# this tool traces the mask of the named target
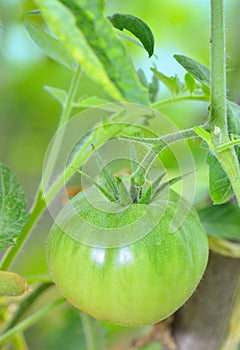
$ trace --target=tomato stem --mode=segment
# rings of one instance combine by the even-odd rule
[[[209,122],[208,124],[211,131],[213,132],[217,127],[221,134],[221,141],[223,144],[231,141],[229,137],[227,118],[226,80],[226,54],[225,25],[224,0],[211,0],[211,97],[211,109]],[[215,154],[222,167],[226,173],[230,181],[240,207],[240,171],[237,156],[233,146]],[[217,145],[221,147],[221,144]]]
[[[85,339],[87,347],[88,350],[104,350],[104,340],[102,330],[98,321],[94,319],[90,316],[83,312],[80,312],[80,316],[82,324],[84,331]]]
[[[56,307],[65,302],[65,298],[60,298],[56,300],[45,306],[44,307],[22,321],[12,328],[0,335],[0,344],[2,344],[17,333],[21,332],[29,327],[38,321],[44,316],[51,311]]]

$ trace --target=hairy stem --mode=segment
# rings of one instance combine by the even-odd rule
[[[227,113],[226,86],[226,55],[225,32],[224,0],[211,0],[211,102],[210,125],[213,129],[217,126],[221,129],[222,135],[224,139],[228,140]]]
[[[211,0],[211,111],[210,115],[209,126],[212,132],[217,126],[220,130],[221,134],[221,141],[223,144],[231,141],[228,134],[227,115],[226,83],[226,54],[225,31],[225,25],[224,2],[223,0]],[[217,152],[216,156],[222,167],[226,173],[230,181],[240,207],[240,173],[238,161],[236,153],[233,147],[231,147],[221,152]]]

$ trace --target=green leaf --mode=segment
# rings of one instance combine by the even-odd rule
[[[193,59],[183,55],[174,55],[174,57],[179,64],[186,70],[198,81],[202,84],[208,87],[210,87],[210,72],[209,68],[205,66],[194,60]]]
[[[152,77],[152,79],[150,83],[149,84],[148,92],[149,94],[149,99],[151,103],[154,103],[156,100],[159,89],[159,80],[155,74],[153,74]]]
[[[109,103],[110,102],[104,99],[100,98],[99,98],[96,96],[81,96],[81,97],[78,101],[73,103],[72,106],[77,108],[82,107],[95,106]]]
[[[67,97],[67,92],[64,90],[57,88],[49,86],[45,86],[44,89],[48,92],[57,100],[62,104],[60,105],[64,105],[65,102]]]
[[[83,66],[86,71],[99,83],[103,86],[106,92],[116,100],[122,100],[123,97],[119,91],[109,78],[102,63],[89,45],[83,34],[77,26],[75,16],[62,4],[56,0],[35,0],[35,2],[38,6],[51,29],[58,37],[67,51],[73,58],[76,62]]]
[[[168,77],[162,73],[158,71],[154,68],[150,68],[157,77],[166,87],[171,93],[174,97],[178,91],[179,87],[179,80],[177,76],[173,77]]]
[[[240,208],[233,203],[229,202],[221,205],[215,206],[208,206],[202,209],[198,212],[201,221],[204,227],[207,234],[211,236],[215,236],[227,239],[240,240]]]
[[[144,69],[139,68],[137,72],[139,77],[140,81],[145,88],[148,88],[148,84],[149,85],[145,74],[143,70]]]
[[[45,11],[45,16],[52,28],[75,58],[86,70],[115,100],[122,101],[126,100],[142,104],[148,104],[147,92],[141,84],[139,80],[125,46],[119,37],[115,32],[109,20],[105,17],[103,0],[61,0],[62,4],[53,0],[49,2],[48,0],[35,0]],[[55,18],[59,11],[61,11],[61,15]],[[59,6],[63,4],[67,7]]]
[[[138,18],[132,15],[126,14],[121,14],[117,13],[111,16],[107,16],[112,23],[114,27],[122,31],[125,29],[129,31],[139,39],[148,53],[150,58],[153,54],[154,50],[154,37],[152,32],[148,25],[145,22]]]
[[[26,199],[25,194],[22,188],[18,183],[15,176],[10,169],[5,166],[4,164],[0,163],[0,249],[5,249],[10,246],[15,244],[15,240],[20,233],[27,222],[29,217],[28,212],[26,206]]]
[[[240,106],[237,104],[231,101],[228,101],[227,109],[228,127],[229,133],[234,135],[236,136],[240,136]],[[235,147],[235,150],[237,154],[239,163],[240,163],[240,147]]]
[[[213,154],[209,152],[207,155],[207,163],[209,166],[209,190],[210,196],[214,204],[222,204],[226,202],[231,198],[233,193],[231,184],[226,174],[221,165],[217,159]]]
[[[25,27],[31,38],[42,51],[47,56],[70,69],[74,69],[74,60],[65,48],[61,41],[55,38],[47,33],[38,25],[34,23],[29,21],[25,21]]]
[[[184,80],[185,78],[185,83],[187,88],[191,95],[192,94],[194,94],[192,93],[196,90],[197,84],[196,86],[196,82],[195,80],[191,74],[187,72],[185,75]]]

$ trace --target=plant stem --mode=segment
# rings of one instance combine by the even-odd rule
[[[56,307],[65,302],[65,298],[60,298],[56,300],[47,305],[19,323],[15,326],[6,332],[0,335],[0,344],[4,343],[4,342],[10,338],[15,334],[23,331],[38,321],[49,312],[53,310]]]
[[[47,183],[52,173],[57,157],[60,147],[63,135],[62,127],[70,117],[72,109],[72,104],[74,100],[77,90],[79,81],[81,74],[81,70],[78,66],[74,73],[71,82],[69,90],[63,109],[60,119],[56,135],[50,151],[44,171],[44,175],[43,180],[40,184],[36,195],[35,200],[30,211],[31,213],[30,218],[28,222],[21,233],[17,238],[16,245],[12,247],[6,252],[1,261],[0,269],[6,270],[10,267],[14,260],[17,254],[20,250],[28,236],[38,220],[40,216],[46,207],[46,203],[43,194],[43,189],[44,183]]]
[[[211,109],[209,125],[213,130],[217,125],[221,130],[224,142],[224,139],[228,140],[227,113],[226,86],[226,55],[225,32],[224,0],[211,0]]]
[[[223,144],[231,141],[228,134],[227,115],[226,83],[226,54],[225,31],[225,25],[224,2],[223,0],[211,0],[211,111],[208,125],[213,133],[215,127],[219,127],[221,134],[221,141]],[[233,147],[231,147],[215,154],[222,167],[226,173],[230,181],[240,207],[240,173],[238,161],[236,153]]]
[[[240,278],[237,285],[237,286],[235,290],[235,294],[233,299],[232,310],[230,316],[228,329],[223,343],[220,350],[237,350],[239,349],[240,339]]]
[[[101,337],[101,330],[95,319],[81,311],[80,315],[85,336],[86,345],[88,350],[102,350],[104,349],[103,344],[103,337]]]
[[[181,96],[160,101],[155,103],[151,105],[151,107],[157,109],[161,107],[169,104],[174,103],[185,101],[196,101],[209,102],[209,97],[204,95],[204,96],[191,95],[189,96]]]
[[[13,338],[13,343],[16,349],[17,350],[29,350],[25,339],[22,333],[17,333],[19,334],[15,334],[15,336]]]
[[[43,177],[42,182],[43,182],[42,187],[44,187],[44,184],[48,182],[52,174],[55,164],[60,148],[63,136],[64,136],[64,129],[62,128],[69,118],[71,114],[72,109],[72,105],[74,101],[76,94],[81,74],[81,69],[79,65],[73,75],[66,100],[63,106],[63,110],[61,115],[56,133],[48,156],[46,165],[45,165]]]
[[[46,206],[45,201],[42,196],[42,192],[38,192],[38,194],[33,205],[31,210],[31,214],[29,220],[19,236],[18,237],[15,245],[8,250],[6,252],[3,256],[1,261],[0,268],[2,270],[7,270],[11,265],[12,264],[15,257],[21,248],[27,237],[35,225],[38,219],[42,213]]]
[[[144,184],[146,175],[148,170],[153,162],[156,158],[159,153],[165,148],[174,143],[188,139],[198,137],[198,136],[192,128],[182,130],[174,133],[162,136],[158,138],[148,138],[128,137],[130,139],[151,144],[152,146],[149,151],[143,159],[141,163],[136,170],[132,175],[132,179],[137,186],[141,186]]]

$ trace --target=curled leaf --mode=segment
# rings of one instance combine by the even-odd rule
[[[138,18],[132,15],[126,14],[121,14],[117,13],[111,16],[107,16],[112,23],[114,27],[122,31],[125,29],[129,31],[139,39],[148,53],[150,58],[153,54],[154,50],[154,37],[152,32],[148,25],[145,22]]]

